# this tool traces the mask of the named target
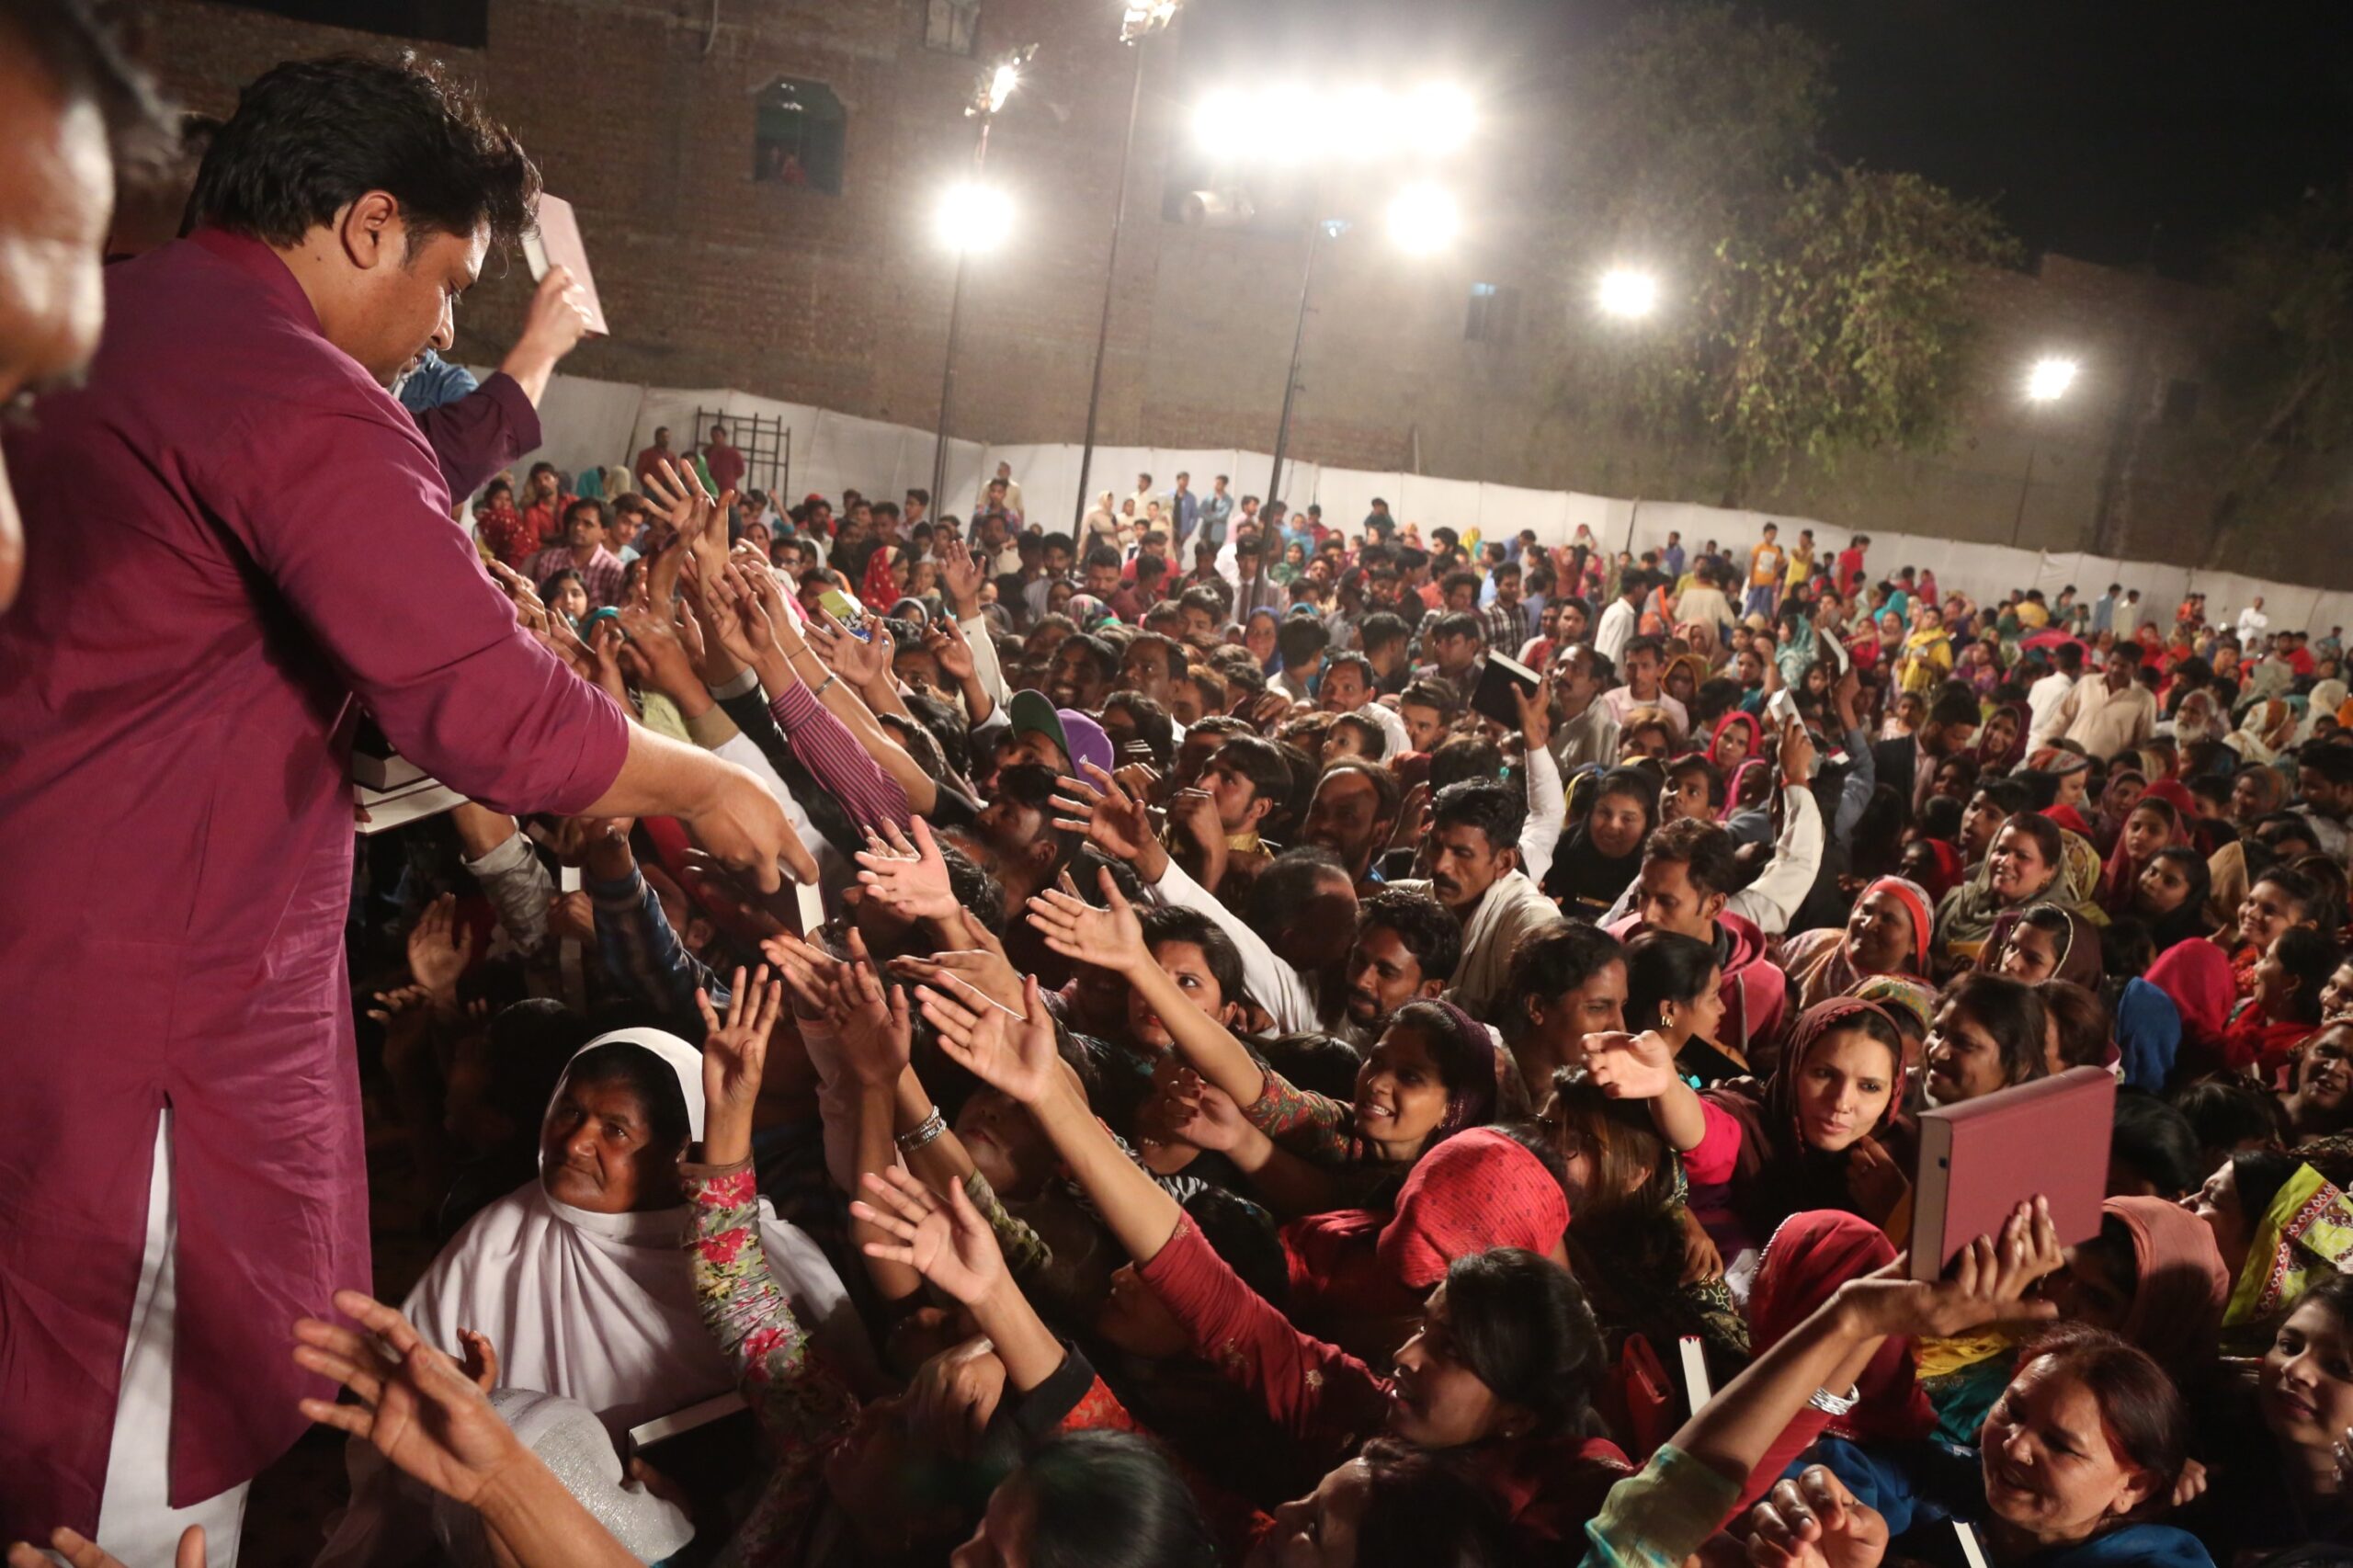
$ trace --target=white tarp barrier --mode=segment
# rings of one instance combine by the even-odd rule
[[[1949,540],[1881,528],[1853,530],[1799,517],[1667,500],[1618,498],[1422,475],[1332,468],[1286,454],[1285,497],[1322,505],[1327,524],[1354,532],[1377,494],[1390,501],[1392,514],[1429,530],[1442,525],[1492,542],[1531,528],[1546,546],[1565,545],[1582,524],[1606,549],[1655,550],[1676,529],[1688,553],[1711,539],[1743,562],[1767,520],[1778,522],[1785,546],[1811,527],[1820,558],[1845,549],[1854,530],[1871,534],[1869,571],[1891,578],[1904,564],[1934,571],[1939,586],[1989,600],[2019,586],[2040,587],[2049,598],[2071,582],[2084,601],[2096,601],[2112,581],[2141,591],[2143,614],[2165,626],[2191,587],[2208,594],[2210,619],[2228,624],[2259,593],[2273,629],[2324,631],[2353,623],[2353,590],[2319,590],[2177,565]],[[906,488],[929,486],[934,453],[933,433],[719,389],[659,388],[558,375],[540,409],[544,443],[523,460],[548,460],[571,472],[591,463],[627,464],[659,425],[670,426],[676,448],[688,444],[698,409],[782,419],[794,438],[787,505],[812,491],[837,496],[845,487],[894,501]],[[946,482],[933,509],[964,515],[1000,459],[1012,464],[1029,519],[1052,533],[1068,530],[1077,500],[1079,448],[1074,442],[993,446],[951,439]],[[1245,450],[1097,446],[1089,487],[1125,499],[1143,472],[1165,494],[1179,470],[1190,472],[1196,493],[1208,494],[1214,473],[1228,473],[1233,495],[1265,494],[1271,456]]]

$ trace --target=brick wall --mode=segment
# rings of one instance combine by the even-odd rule
[[[972,127],[960,113],[979,63],[924,48],[922,0],[719,0],[716,28],[702,0],[492,0],[487,49],[434,51],[483,85],[558,192],[577,205],[615,337],[585,346],[569,366],[584,375],[748,391],[922,426],[936,419],[952,263],[928,230],[933,196],[968,165]],[[1562,395],[1560,366],[1590,344],[1570,329],[1583,292],[1554,266],[1540,224],[1490,221],[1448,256],[1406,263],[1366,223],[1321,256],[1291,441],[1297,457],[1370,469],[1405,466],[1417,443],[1426,472],[1537,486],[1749,505],[1845,523],[2208,564],[2225,549],[2211,530],[2220,470],[2210,430],[2159,422],[2167,381],[2198,379],[2209,307],[2188,289],[2052,256],[2034,274],[1988,277],[1979,293],[1983,349],[1956,437],[1943,452],[1855,458],[1832,473],[1798,471],[1730,495],[1712,455],[1635,438],[1605,409],[1575,408]],[[971,266],[954,428],[983,441],[1076,440],[1084,422],[1131,64],[1097,0],[985,0],[980,52],[1041,44],[1021,94],[994,131],[989,165],[1019,203],[1017,241]],[[1170,40],[1153,46],[1111,323],[1099,439],[1117,444],[1270,447],[1298,293],[1301,239],[1163,223],[1159,169],[1181,126]],[[238,85],[280,59],[396,42],[195,0],[148,0],[136,16],[137,47],[186,103],[225,114]],[[752,96],[779,74],[829,83],[850,117],[841,196],[751,180]],[[2334,500],[2254,520],[2227,544],[2234,570],[2353,585],[2353,566],[2314,569],[2298,540],[2350,522]],[[460,318],[460,353],[493,358],[512,335],[529,279],[518,264],[470,294]],[[1506,344],[1464,341],[1468,291],[1475,281],[1519,290],[1518,332]],[[2055,351],[2085,362],[2079,388],[2061,404],[2029,410],[2018,392],[2027,363]]]

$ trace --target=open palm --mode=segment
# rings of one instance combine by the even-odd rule
[[[912,1267],[940,1290],[968,1306],[980,1302],[1008,1278],[1003,1256],[988,1225],[957,1186],[945,1202],[902,1168],[894,1167],[883,1174],[867,1173],[863,1178],[865,1199],[851,1205],[853,1215],[893,1239],[887,1242],[869,1242],[864,1248],[870,1256]]]
[[[1106,908],[1096,908],[1075,895],[1074,890],[1048,889],[1029,902],[1029,918],[1051,950],[1063,956],[1120,971],[1149,960],[1139,918],[1120,892],[1108,867],[1099,878],[1107,901]]]

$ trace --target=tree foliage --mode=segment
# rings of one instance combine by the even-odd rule
[[[1766,466],[1803,460],[1826,468],[1854,449],[1934,447],[1946,434],[1970,342],[1969,290],[1975,269],[2013,260],[2016,247],[1992,212],[1915,176],[1843,167],[1823,153],[1819,135],[1830,97],[1827,51],[1797,29],[1709,6],[1640,14],[1580,73],[1578,143],[1566,161],[1569,206],[1597,216],[1574,243],[1588,268],[1638,262],[1662,273],[1665,301],[1657,318],[1631,327],[1596,325],[1588,369],[1662,436],[1707,439],[1722,453],[1733,489]]]
[[[2290,212],[2267,218],[2223,251],[2222,274],[2232,324],[2222,358],[2225,416],[2247,437],[2242,461],[2245,480],[2261,483],[2292,455],[2331,453],[2353,442],[2353,210],[2342,192],[2310,195]]]

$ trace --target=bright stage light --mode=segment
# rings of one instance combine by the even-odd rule
[[[1214,157],[1222,158],[1238,155],[1248,147],[1252,132],[1249,113],[1239,95],[1230,91],[1213,91],[1201,100],[1194,114],[1194,134],[1202,150]]]
[[[2076,378],[2079,367],[2075,360],[2058,358],[2046,358],[2037,361],[2031,368],[2027,378],[2026,395],[2030,402],[2046,403],[2054,401],[2065,394]]]
[[[1279,164],[1302,164],[1324,156],[1328,151],[1332,130],[1329,119],[1313,96],[1297,83],[1284,83],[1259,96],[1245,113],[1239,151]]]
[[[992,74],[987,91],[986,108],[988,113],[994,114],[998,111],[1018,85],[1020,75],[1018,67],[1012,60],[998,63]]]
[[[1629,319],[1644,318],[1654,312],[1658,302],[1659,286],[1655,278],[1647,272],[1620,267],[1607,271],[1600,279],[1597,292],[1597,301],[1600,310],[1609,315]]]
[[[993,249],[1005,239],[1012,222],[1012,204],[1002,189],[967,180],[943,190],[936,215],[936,233],[941,244],[950,249],[977,253]]]
[[[1430,83],[1414,90],[1404,105],[1406,122],[1415,130],[1415,145],[1425,153],[1449,153],[1459,150],[1469,142],[1476,127],[1476,112],[1470,92],[1457,85]]]
[[[1368,85],[1347,89],[1333,98],[1323,119],[1322,134],[1329,155],[1347,161],[1372,162],[1391,157],[1398,149],[1401,127],[1395,101],[1381,90]]]
[[[1387,216],[1390,237],[1402,250],[1425,255],[1444,249],[1456,238],[1461,225],[1458,205],[1449,193],[1426,184],[1408,187],[1392,199]]]

